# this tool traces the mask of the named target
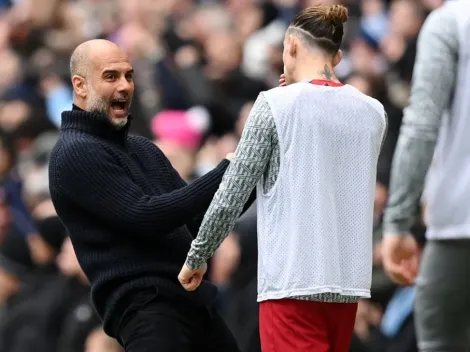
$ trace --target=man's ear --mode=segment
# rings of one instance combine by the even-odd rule
[[[87,87],[85,78],[82,77],[75,74],[72,78],[72,83],[74,91],[76,95],[81,97],[81,98],[85,99],[87,95]]]
[[[338,50],[338,51],[335,55],[333,61],[333,67],[335,67],[341,62],[343,55],[343,54],[342,50]]]
[[[289,35],[288,38],[288,43],[287,41],[289,55],[292,57],[296,57],[297,52],[298,48],[298,39],[293,35]]]

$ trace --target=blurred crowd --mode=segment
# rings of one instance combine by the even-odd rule
[[[317,4],[343,3],[349,6],[350,19],[346,26],[343,48],[344,58],[336,70],[340,80],[383,102],[389,118],[389,130],[379,163],[377,177],[374,238],[376,242],[372,294],[372,299],[360,302],[352,352],[401,352],[416,351],[413,323],[414,287],[397,287],[389,281],[381,269],[380,248],[380,224],[382,211],[386,202],[390,168],[404,108],[407,104],[419,30],[430,11],[441,5],[444,0],[80,0],[0,0],[0,352],[122,352],[118,343],[104,335],[89,299],[89,287],[77,261],[67,234],[50,201],[48,185],[48,158],[58,136],[61,112],[71,108],[72,100],[69,67],[70,54],[79,43],[92,38],[104,38],[114,41],[127,51],[134,68],[136,91],[131,109],[134,117],[131,132],[150,138],[162,149],[183,178],[190,182],[210,170],[229,152],[234,150],[252,106],[259,92],[276,86],[282,70],[282,44],[285,30],[293,16],[299,9]],[[220,308],[237,338],[243,352],[260,351],[257,320],[256,285],[257,258],[256,209],[254,205],[238,222],[234,232],[227,238],[210,263],[209,275],[220,287]],[[413,233],[422,240],[425,226],[418,222]]]

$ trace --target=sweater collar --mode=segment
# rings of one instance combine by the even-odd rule
[[[93,113],[85,111],[74,104],[73,103],[72,110],[62,112],[62,119],[61,130],[63,131],[73,129],[94,135],[104,139],[110,140],[121,143],[125,143],[129,130],[132,119],[132,115],[129,115],[127,124],[121,129],[117,130],[112,127],[101,113]]]

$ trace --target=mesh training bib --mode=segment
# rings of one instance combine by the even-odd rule
[[[267,194],[263,193],[262,180],[257,188],[259,261],[258,268],[258,301],[329,292],[370,298],[370,290],[372,266],[372,230],[377,161],[387,124],[383,105],[348,85],[337,87],[302,82],[280,88],[275,88],[263,93],[271,107],[277,128],[281,152],[279,175],[274,186]]]

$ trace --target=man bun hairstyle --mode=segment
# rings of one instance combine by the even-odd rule
[[[341,5],[334,5],[330,6],[320,7],[320,14],[323,10],[323,21],[329,21],[334,24],[338,26],[342,25],[343,23],[347,22],[348,18],[348,10],[345,6]]]
[[[302,34],[307,41],[321,48],[331,54],[335,54],[340,49],[344,32],[343,25],[348,19],[348,9],[342,5],[320,5],[307,8],[298,13],[291,23],[289,30],[292,32],[298,32]]]

